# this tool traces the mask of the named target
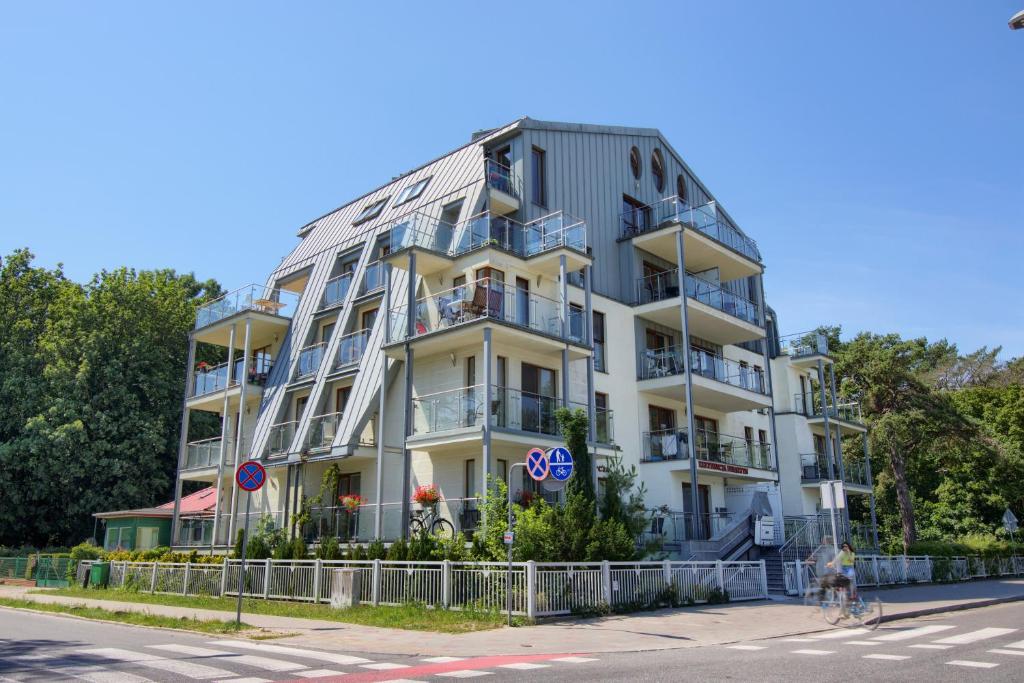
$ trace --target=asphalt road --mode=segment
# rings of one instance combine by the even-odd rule
[[[0,681],[86,680],[101,683],[143,683],[147,681],[225,680],[235,683],[336,678],[348,682],[388,680],[417,681],[485,677],[490,680],[627,681],[731,680],[780,681],[939,681],[1024,681],[1024,603],[1010,604],[884,624],[875,632],[839,629],[798,638],[785,638],[651,652],[590,655],[583,653],[486,658],[410,657],[349,652],[329,652],[288,646],[284,640],[247,641],[156,629],[148,629],[0,609]]]

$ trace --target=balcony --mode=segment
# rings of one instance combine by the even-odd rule
[[[307,379],[315,376],[321,364],[323,358],[326,352],[327,345],[326,341],[300,349],[296,372],[296,380]]]
[[[222,441],[221,436],[192,442],[186,444],[186,458],[182,470],[193,470],[215,468],[220,464]],[[233,441],[229,439],[225,456],[225,466],[233,466],[234,460]]]
[[[518,211],[522,194],[522,182],[520,177],[511,169],[492,159],[484,159],[484,169],[489,199],[489,207],[496,213],[504,215]]]
[[[357,368],[367,347],[371,331],[368,327],[343,336],[339,341],[338,351],[334,363],[334,370],[339,371]]]
[[[726,512],[693,514],[689,512],[656,509],[647,511],[650,516],[650,525],[643,535],[647,541],[659,540],[669,546],[691,541],[712,539],[725,532],[734,523],[734,514]]]
[[[729,412],[769,407],[772,399],[766,395],[766,387],[763,372],[741,363],[697,349],[690,349],[693,400],[695,404],[723,412]],[[683,398],[683,382],[677,378],[685,373],[682,344],[666,348],[642,351],[639,355],[640,369],[638,377],[640,390],[653,394],[679,400]]]
[[[528,343],[536,349],[542,345],[553,351],[561,351],[567,341],[571,343],[570,358],[582,358],[589,354],[582,317],[577,318],[577,324],[572,324],[572,313],[564,332],[562,326],[562,307],[560,302],[511,285],[485,278],[417,300],[412,339],[424,338],[422,348],[427,352],[449,350],[456,347],[478,343],[479,333],[472,324],[480,321],[495,323],[496,340],[514,344]],[[389,353],[397,358],[401,350],[397,343],[406,341],[408,337],[406,307],[392,309],[389,318],[390,328]]]
[[[826,363],[831,363],[832,359],[828,355],[828,348],[827,337],[823,334],[815,332],[809,332],[785,336],[779,339],[780,355],[788,356],[792,365],[798,368],[805,369],[817,365],[818,359]]]
[[[266,457],[271,458],[279,457],[287,455],[291,446],[293,440],[299,423],[298,421],[290,421],[276,424],[271,426],[265,451]]]
[[[231,363],[231,376],[229,381],[229,363],[225,362],[215,366],[205,366],[201,363],[193,375],[193,382],[188,396],[190,409],[210,410],[218,412],[222,409],[222,396],[221,392],[239,387],[239,380],[244,374],[250,386],[261,387],[265,385],[273,364],[272,359],[266,355],[260,355],[250,359],[247,372],[245,370],[246,365],[243,358],[238,358]]]
[[[348,272],[328,280],[325,289],[320,309],[325,309],[342,304],[348,292],[352,282],[353,277],[353,273]]]
[[[384,272],[385,263],[381,259],[370,263],[365,267],[363,279],[360,290],[360,296],[365,296],[383,291],[385,271]]]
[[[820,392],[796,393],[793,398],[793,412],[803,415],[807,418],[809,426],[823,428],[826,411],[831,425],[838,424],[845,433],[860,433],[866,431],[863,421],[860,405],[856,402],[846,402],[833,406],[829,404],[826,397],[827,410],[823,410],[821,401]]]
[[[722,215],[715,202],[696,207],[677,197],[669,197],[652,205],[633,208],[621,215],[621,239],[630,239],[638,247],[672,262],[677,262],[676,233],[683,229],[687,269],[698,272],[716,267],[720,269],[723,279],[730,280],[761,273],[760,254],[755,242],[744,235]]]
[[[328,450],[330,449],[338,432],[342,416],[341,411],[312,417],[310,421],[305,441],[307,449],[311,451]]]
[[[725,289],[712,282],[687,273],[686,286],[689,325],[691,334],[725,345],[758,339],[764,336],[760,308],[753,302]],[[679,285],[678,268],[639,278],[636,283],[636,303],[635,314],[657,323],[677,329],[681,327],[679,311]]]
[[[800,454],[801,468],[801,480],[803,484],[817,485],[818,483],[829,479],[829,470],[826,455],[820,453]],[[864,489],[869,487],[867,472],[863,462],[855,461],[844,461],[844,483],[856,489]],[[834,471],[834,477],[839,478],[839,467],[835,464]]]
[[[205,304],[197,310],[195,340],[227,347],[230,338],[229,326],[217,324],[239,314],[248,312],[252,314],[251,348],[259,348],[285,329],[295,311],[299,298],[294,292],[257,285],[248,285]],[[236,347],[242,342],[236,334]]]
[[[530,259],[532,269],[543,274],[553,275],[559,271],[558,256],[566,255],[568,271],[576,271],[591,262],[587,252],[587,232],[585,222],[560,211],[523,224],[490,212],[484,212],[453,225],[421,213],[413,213],[396,220],[391,226],[389,233],[390,254],[387,258],[388,262],[401,269],[407,268],[406,250],[417,249],[417,274],[426,276],[448,269],[456,258],[486,248],[500,249],[523,259]]]
[[[698,468],[705,471],[719,472],[725,475],[748,475],[748,468],[773,472],[775,468],[771,452],[771,444],[704,430],[696,430],[695,450],[698,460]],[[688,461],[688,451],[687,434],[685,430],[669,429],[647,432],[643,436],[643,451],[641,462]]]

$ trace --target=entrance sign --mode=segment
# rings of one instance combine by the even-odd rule
[[[542,481],[548,477],[550,472],[548,457],[542,449],[538,448],[533,448],[527,454],[526,467],[530,477],[536,481]]]
[[[558,481],[562,482],[566,481],[572,476],[574,468],[574,462],[571,454],[568,449],[561,447],[558,447],[548,450],[548,457],[551,477]]]
[[[250,493],[259,490],[264,484],[266,480],[266,472],[264,467],[257,461],[248,461],[240,465],[236,471],[236,482],[241,489]]]

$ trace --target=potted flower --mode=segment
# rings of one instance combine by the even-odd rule
[[[209,372],[210,366],[206,361],[201,361],[196,365],[196,370],[201,373]]]
[[[411,501],[419,504],[425,509],[435,507],[440,500],[440,494],[438,488],[433,484],[427,484],[416,487]]]
[[[363,498],[357,494],[348,494],[339,496],[339,500],[341,504],[349,513],[356,513],[360,507],[364,502]]]

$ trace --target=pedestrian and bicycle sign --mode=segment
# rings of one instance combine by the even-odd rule
[[[259,462],[253,461],[248,461],[240,465],[236,471],[236,482],[241,489],[250,493],[259,490],[264,484],[266,480],[266,473],[265,469]]]
[[[542,481],[548,477],[550,471],[548,458],[546,453],[540,448],[533,448],[527,454],[526,466],[530,477],[536,481]]]
[[[574,469],[574,462],[571,454],[568,449],[561,447],[557,447],[549,450],[547,455],[549,464],[550,476],[557,481],[562,482],[566,481],[572,476]]]

